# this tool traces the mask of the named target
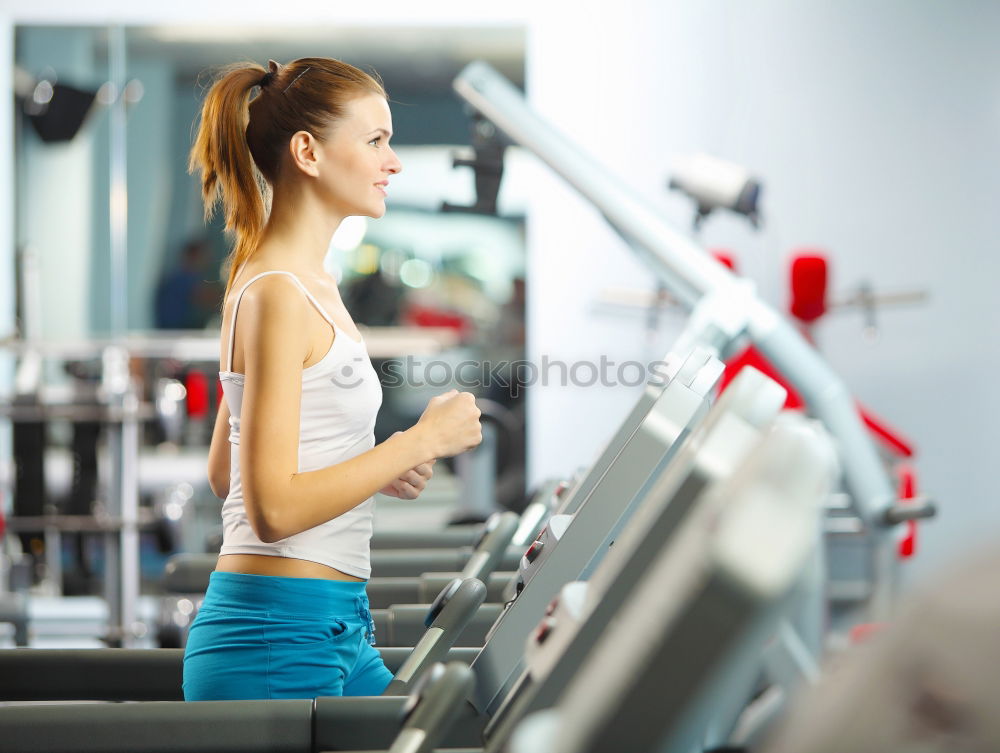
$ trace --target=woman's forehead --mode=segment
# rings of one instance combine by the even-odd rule
[[[372,93],[357,97],[349,101],[345,109],[345,120],[350,122],[352,126],[356,127],[366,132],[381,128],[391,132],[391,113],[386,99],[378,94]]]

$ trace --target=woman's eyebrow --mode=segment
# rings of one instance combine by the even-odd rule
[[[385,128],[380,127],[376,128],[369,132],[369,134],[373,133],[380,132],[388,138],[392,138],[392,132],[385,129]]]

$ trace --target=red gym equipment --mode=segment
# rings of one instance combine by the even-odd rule
[[[828,273],[828,259],[823,252],[811,249],[801,251],[793,256],[790,267],[790,291],[789,314],[800,323],[803,334],[810,342],[814,342],[811,330],[828,311],[827,295]],[[897,476],[899,500],[916,498],[916,478],[913,466],[902,462],[914,457],[915,452],[911,441],[859,403],[857,407],[864,424],[878,441],[888,462],[893,466]],[[805,406],[801,397],[776,369],[754,346],[750,345],[727,360],[726,369],[720,383],[720,393],[745,366],[752,366],[776,381],[787,390],[786,410],[802,410]],[[900,559],[908,559],[916,553],[917,521],[907,521],[904,535],[899,544]],[[737,273],[735,256],[730,252],[721,250],[712,252],[718,261]]]

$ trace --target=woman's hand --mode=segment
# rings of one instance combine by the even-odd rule
[[[473,393],[450,391],[432,398],[417,423],[413,428],[422,434],[430,455],[435,458],[455,456],[476,446],[482,441],[480,419],[481,413],[476,405]]]
[[[380,494],[406,500],[412,500],[417,498],[433,475],[432,465],[437,461],[433,459],[426,463],[423,463],[410,470],[379,491]],[[395,432],[394,436],[403,432]]]

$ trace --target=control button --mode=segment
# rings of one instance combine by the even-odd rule
[[[529,564],[534,562],[538,557],[544,545],[544,543],[540,540],[536,540],[528,549],[525,555],[525,559]]]
[[[540,624],[535,635],[535,642],[540,645],[544,643],[547,640],[555,626],[555,620],[551,617],[546,617]]]

